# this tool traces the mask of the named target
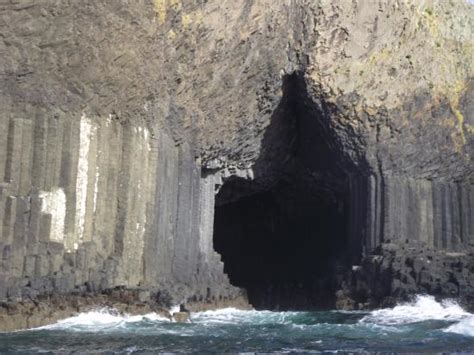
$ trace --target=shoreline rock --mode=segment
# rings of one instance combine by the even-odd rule
[[[141,299],[139,295],[144,290],[116,288],[97,294],[90,293],[82,294],[72,294],[44,296],[28,300],[13,302],[0,302],[0,331],[13,331],[39,327],[51,324],[63,319],[75,316],[80,313],[101,310],[112,310],[120,314],[137,315],[143,315],[154,312],[164,317],[180,322],[188,322],[190,312],[176,312],[170,316],[168,305],[162,304],[153,297],[147,300]],[[231,307],[241,309],[251,309],[251,307],[242,296],[235,299],[221,300],[211,300],[202,303],[190,301],[186,304],[192,312]]]

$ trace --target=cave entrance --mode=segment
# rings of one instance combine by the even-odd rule
[[[251,304],[258,309],[284,310],[295,309],[321,309],[334,307],[336,291],[340,285],[342,275],[350,266],[349,228],[350,220],[350,192],[347,164],[337,147],[337,141],[332,137],[327,117],[307,98],[304,82],[295,74],[285,79],[282,100],[266,130],[261,149],[261,155],[254,167],[255,178],[251,180],[233,177],[227,179],[216,196],[213,240],[215,250],[223,257],[224,269],[233,285],[246,289]]]
[[[315,309],[332,307],[334,300],[333,295],[337,287],[336,275],[344,270],[344,255],[347,249],[347,207],[344,201],[334,201],[318,194],[313,196],[306,188],[291,181],[282,181],[270,190],[253,194],[229,203],[217,204],[215,212],[214,237],[214,246],[216,251],[221,254],[224,265],[224,269],[233,285],[246,289],[251,304],[258,309],[286,310],[291,309]],[[231,190],[239,190],[246,182],[235,179],[225,184],[220,193],[227,194]]]

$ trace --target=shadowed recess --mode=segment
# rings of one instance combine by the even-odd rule
[[[334,307],[334,295],[340,283],[339,276],[349,267],[349,208],[350,202],[349,175],[353,168],[338,149],[338,142],[333,138],[328,118],[317,106],[308,100],[303,79],[296,74],[284,79],[282,101],[273,116],[262,143],[262,154],[254,166],[255,178],[251,180],[234,177],[227,179],[216,197],[214,232],[214,247],[221,255],[231,283],[247,290],[251,304],[258,309],[316,309]]]

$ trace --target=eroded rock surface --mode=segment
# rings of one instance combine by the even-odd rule
[[[6,1],[0,1],[0,300],[10,303],[58,294],[98,294],[116,287],[150,290],[154,296],[166,291],[171,305],[186,302],[207,305],[240,302],[246,289],[254,306],[272,309],[375,306],[418,292],[456,296],[472,304],[472,268],[469,260],[474,242],[473,106],[473,6],[466,1],[307,1],[303,0],[213,1],[156,0],[152,1]],[[431,249],[434,259],[462,258],[457,263],[414,257]],[[277,263],[285,278],[268,278],[271,262]],[[380,256],[390,272],[370,272]],[[381,245],[394,245],[392,253],[382,252]]]

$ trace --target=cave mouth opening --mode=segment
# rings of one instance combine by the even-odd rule
[[[214,228],[214,248],[222,257],[225,271],[233,285],[246,289],[251,304],[257,309],[284,310],[303,310],[332,308],[334,304],[334,294],[338,286],[337,276],[345,269],[344,265],[347,249],[347,207],[344,201],[334,201],[323,196],[309,194],[306,188],[291,181],[281,181],[271,189],[246,196],[232,202],[216,205]],[[249,182],[234,179],[224,184],[221,191],[238,190]]]
[[[253,167],[255,177],[251,180],[233,176],[225,180],[216,197],[213,240],[214,248],[221,256],[224,263],[224,270],[233,285],[247,290],[249,301],[256,309],[283,310],[312,310],[333,308],[335,304],[335,293],[339,288],[344,274],[350,266],[350,193],[348,167],[331,130],[327,114],[310,101],[302,77],[293,75],[285,78],[283,85],[283,96],[279,106],[274,112],[261,144],[261,155]]]

